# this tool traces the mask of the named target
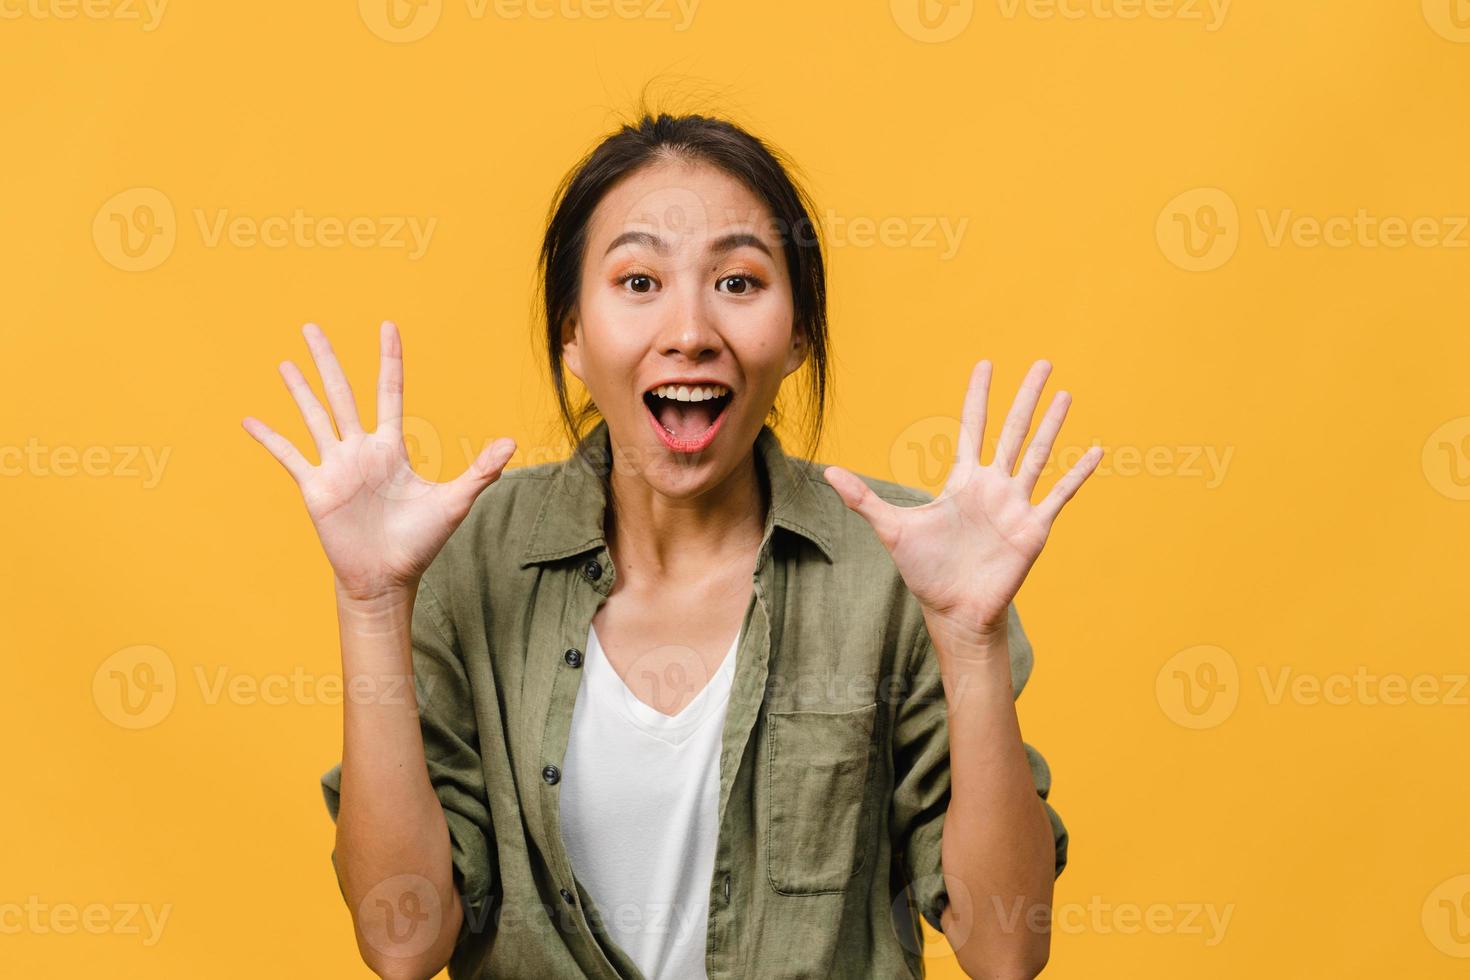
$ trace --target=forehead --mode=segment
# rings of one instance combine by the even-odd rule
[[[735,227],[774,237],[774,219],[767,205],[741,181],[709,163],[676,160],[662,160],[646,165],[618,182],[602,199],[595,210],[588,229],[590,243],[604,242],[627,229],[649,230],[668,241],[699,240]]]

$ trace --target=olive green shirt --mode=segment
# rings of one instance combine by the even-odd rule
[[[709,893],[705,963],[710,978],[923,976],[920,914],[938,930],[946,896],[941,870],[941,839],[950,793],[946,706],[935,654],[919,607],[870,525],[847,507],[820,475],[823,466],[785,453],[770,426],[762,426],[753,451],[767,508],[722,736],[717,844]],[[454,878],[466,914],[448,970],[453,978],[642,978],[642,974],[607,934],[569,862],[558,822],[561,772],[591,619],[618,580],[604,534],[610,452],[606,421],[601,421],[568,460],[508,470],[485,492],[426,572],[419,588],[412,621],[413,670],[428,770],[451,833]],[[1057,875],[1066,862],[1067,831],[1048,803],[1050,775],[1043,758],[1027,744],[1032,776],[1054,827]],[[1032,649],[1011,606],[1008,638],[1013,688],[1019,695],[1032,669]],[[908,507],[933,499],[923,491],[863,476],[882,499]],[[321,779],[329,813],[337,819],[341,765]],[[391,934],[413,942],[411,915]]]

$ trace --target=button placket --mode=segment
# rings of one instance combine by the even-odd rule
[[[564,752],[581,677],[554,667],[557,676],[551,685],[551,696],[542,739],[543,757],[557,760],[543,764],[541,775],[547,790],[537,796],[553,869],[563,882],[573,881],[573,873],[560,836],[559,794],[555,788],[563,775],[555,752]],[[586,666],[586,652],[574,644],[587,638],[592,617],[610,592],[617,572],[605,551],[601,549],[581,563],[563,567],[563,572],[570,580],[561,622],[571,630],[562,638],[562,667],[575,669]],[[566,906],[577,933],[590,945],[601,971],[594,975],[616,980],[619,974],[591,930],[574,885],[556,890]],[[591,590],[583,593],[576,581],[579,577]]]

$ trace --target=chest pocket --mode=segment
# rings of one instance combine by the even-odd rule
[[[802,895],[841,892],[863,865],[870,848],[863,837],[869,827],[864,800],[875,755],[873,730],[877,703],[842,712],[774,711],[768,713],[767,799],[768,803],[767,870],[772,887],[780,894]]]

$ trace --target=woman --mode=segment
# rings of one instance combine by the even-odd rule
[[[808,201],[767,146],[724,120],[660,115],[612,134],[560,186],[541,252],[549,366],[575,451],[569,460],[503,472],[515,443],[498,439],[456,481],[430,485],[410,470],[401,433],[403,369],[397,328],[382,325],[376,431],[363,431],[351,390],[323,332],[309,324],[304,334],[322,378],[330,415],[292,363],[280,367],[322,456],[317,466],[255,418],[244,425],[295,477],[334,571],[346,686],[342,761],[322,781],[337,833],[333,860],[365,960],[380,976],[429,977],[447,963],[453,977],[887,977],[924,972],[916,914],[943,930],[970,976],[1034,976],[1046,961],[1052,882],[1065,862],[1066,830],[1046,802],[1050,779],[1041,757],[1021,741],[1013,703],[1030,670],[1030,650],[1011,602],[1059,511],[1098,462],[1090,451],[1037,506],[1029,499],[1069,404],[1059,392],[1013,476],[1050,365],[1038,361],[1015,399],[990,465],[979,465],[991,366],[982,360],[968,379],[957,460],[940,497],[785,454],[769,424],[782,380],[807,363],[817,436],[828,382],[824,268]],[[572,410],[562,368],[585,384],[592,404]]]

